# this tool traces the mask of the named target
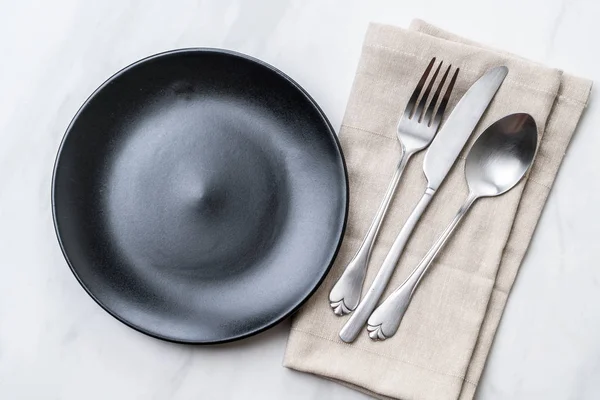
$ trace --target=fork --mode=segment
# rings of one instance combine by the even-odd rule
[[[436,89],[431,101],[427,102],[443,62],[439,63],[425,90],[423,90],[436,61],[435,56],[429,63],[411,96],[397,127],[397,135],[401,148],[401,156],[383,199],[360,247],[329,294],[330,306],[335,314],[339,316],[348,314],[355,310],[360,301],[360,297],[373,245],[404,170],[411,157],[428,146],[434,137],[439,127],[456,79],[457,70],[446,89],[439,106],[435,108],[452,65],[448,66]]]

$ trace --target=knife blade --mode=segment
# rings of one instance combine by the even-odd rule
[[[434,139],[426,152],[423,169],[428,181],[428,187],[435,191],[439,187],[454,163],[502,83],[508,72],[508,68],[504,66],[499,66],[488,71],[471,86],[459,101]]]

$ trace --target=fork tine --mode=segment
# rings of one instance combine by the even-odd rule
[[[437,89],[434,94],[426,111],[423,119],[426,124],[430,127],[432,122],[432,117],[435,107],[437,104],[440,94],[448,75],[452,65],[449,65],[446,70],[443,76],[438,85]]]
[[[424,112],[423,112],[425,107],[432,88],[436,80],[438,74],[443,63],[443,60],[438,66],[430,81],[417,106],[415,113],[413,117],[416,117],[419,123],[422,121]]]
[[[411,96],[405,109],[403,117],[410,119],[414,108],[424,85],[431,70],[437,58],[433,57],[425,70],[416,87]]]
[[[431,125],[436,132],[440,124],[447,105],[452,91],[457,78],[458,74],[461,69],[457,68],[448,86],[436,113],[434,117]]]

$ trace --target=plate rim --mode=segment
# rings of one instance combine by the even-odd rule
[[[339,138],[325,113],[310,94],[305,89],[289,76],[269,63],[243,53],[227,49],[208,47],[188,47],[164,51],[147,56],[125,66],[110,76],[91,93],[82,104],[70,121],[60,142],[54,162],[51,183],[51,205],[54,230],[63,256],[76,280],[89,296],[106,312],[120,322],[140,333],[168,342],[191,345],[210,345],[228,343],[248,338],[259,334],[272,328],[298,311],[315,293],[322,284],[329,273],[339,253],[347,227],[350,198],[348,169]],[[319,114],[333,140],[340,158],[344,176],[343,183],[345,187],[344,194],[345,199],[343,221],[336,247],[329,262],[322,275],[309,293],[296,304],[291,310],[262,327],[242,334],[221,339],[204,341],[180,339],[152,332],[123,318],[101,302],[92,292],[78,274],[66,251],[58,226],[55,197],[56,193],[56,174],[64,146],[75,123],[82,112],[101,90],[123,74],[143,63],[159,58],[184,53],[216,53],[243,59],[254,63],[275,73],[285,80],[298,90]]]

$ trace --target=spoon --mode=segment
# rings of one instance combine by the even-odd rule
[[[535,121],[529,114],[519,113],[506,116],[489,126],[478,138],[470,150],[465,163],[465,173],[469,191],[468,197],[456,215],[412,273],[369,317],[367,329],[372,340],[385,340],[395,334],[408,307],[413,294],[421,279],[462,219],[478,198],[501,195],[514,187],[523,177],[533,161],[537,146],[537,129]]]

